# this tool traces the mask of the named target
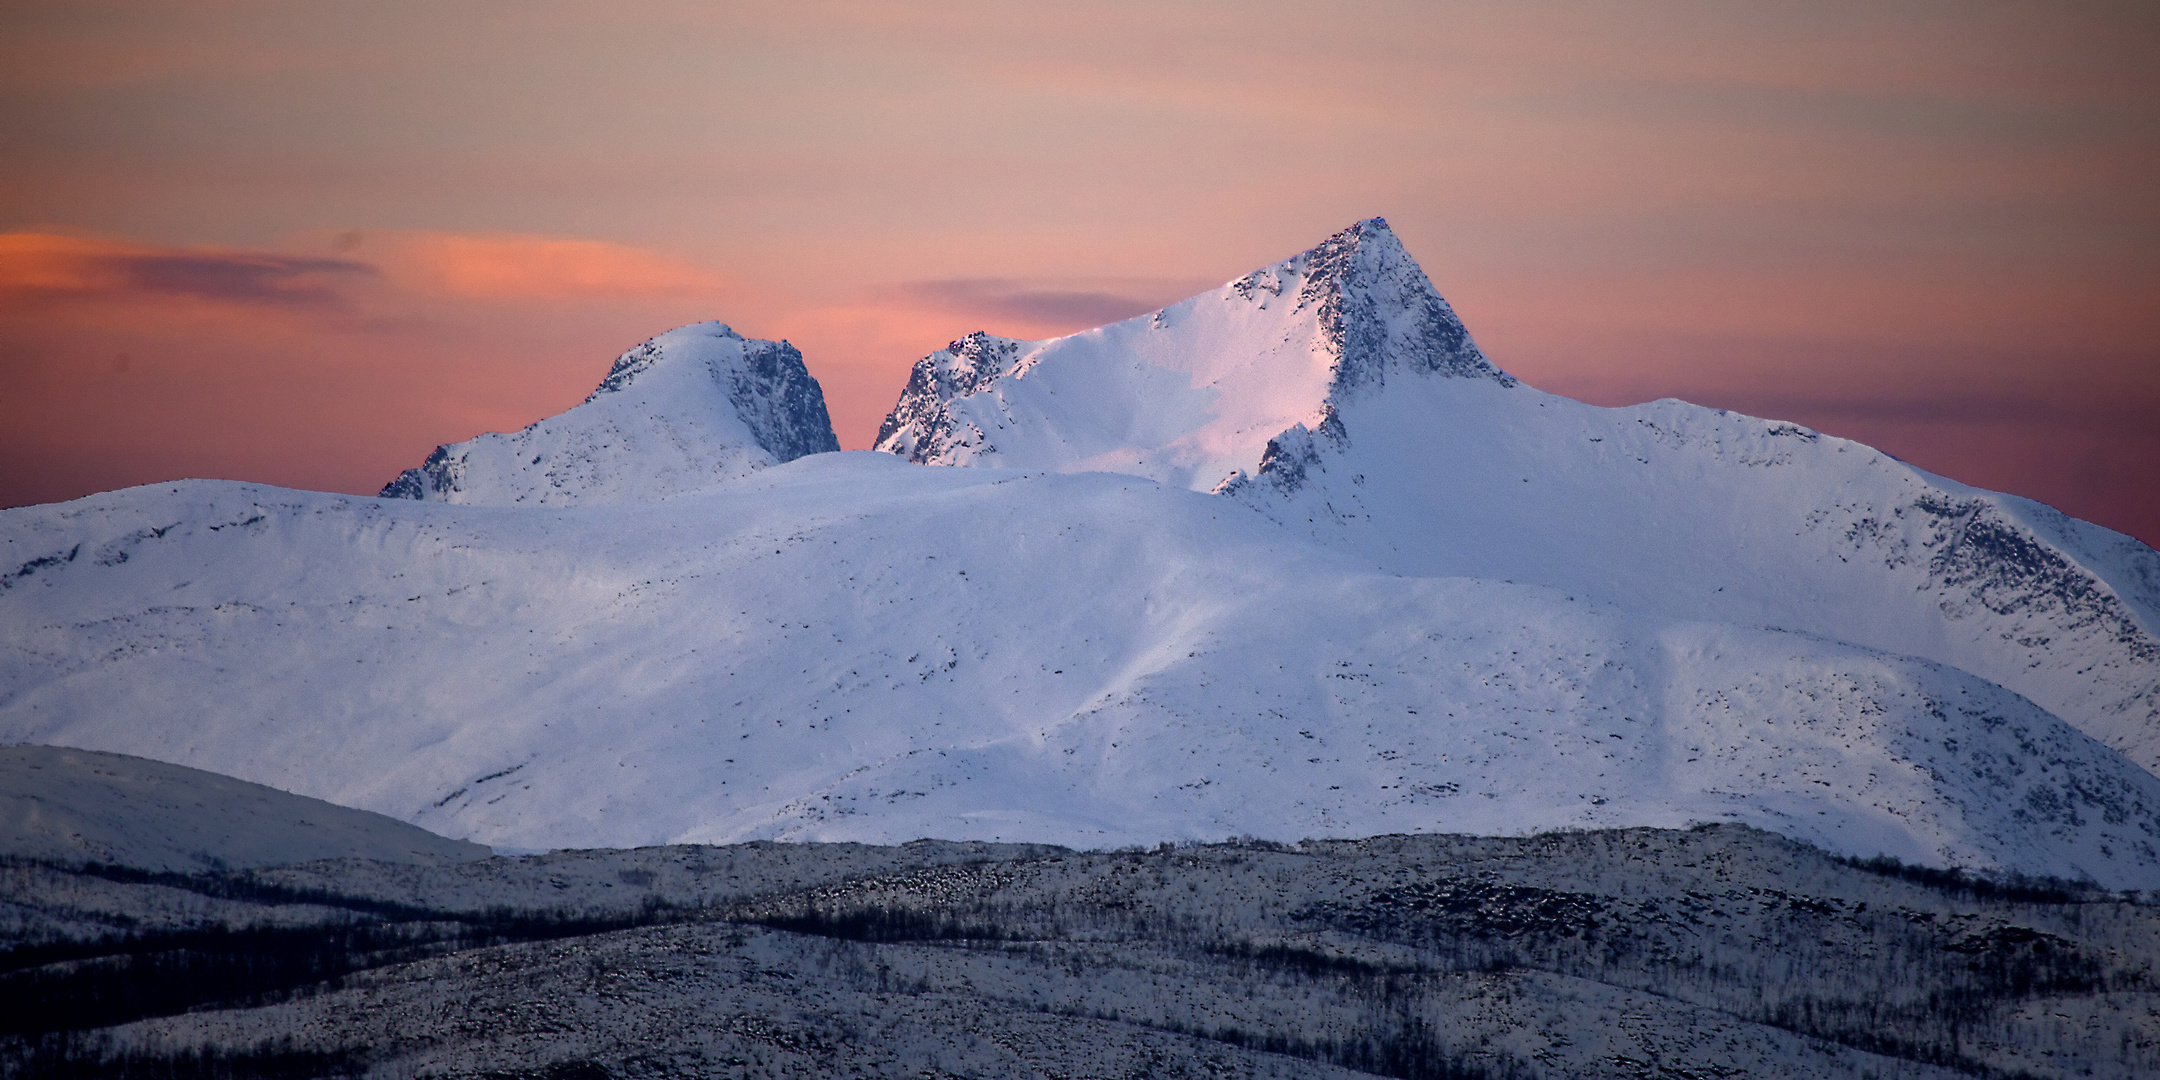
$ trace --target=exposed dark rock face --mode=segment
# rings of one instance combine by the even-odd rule
[[[1321,423],[1295,426],[1270,441],[1254,473],[1231,477],[1215,490],[1219,495],[1255,495],[1255,485],[1285,496],[1307,486],[1309,470],[1323,467],[1322,448],[1343,443],[1349,437],[1337,406],[1355,396],[1385,387],[1390,371],[1489,380],[1511,387],[1520,383],[1495,366],[1479,351],[1462,323],[1380,217],[1355,224],[1287,264],[1304,270],[1296,305],[1318,308],[1323,346],[1334,356],[1333,374]],[[1232,286],[1248,296],[1259,290],[1266,271],[1259,271]]]
[[[798,349],[786,341],[742,339],[742,356],[736,363],[713,365],[712,376],[726,384],[729,402],[754,435],[756,443],[783,463],[810,454],[840,450],[818,382],[809,374]],[[590,403],[607,394],[620,392],[665,356],[661,338],[643,342],[618,358],[585,403]]]
[[[1921,543],[1931,576],[1945,594],[1961,596],[1965,604],[2001,616],[2039,616],[2068,633],[2097,632],[2124,646],[2132,658],[2145,663],[2160,663],[2160,643],[2143,631],[2125,604],[2113,591],[2024,526],[2007,519],[1984,499],[1954,499],[1942,492],[1930,491],[1910,503],[1928,523]],[[2160,570],[2160,561],[2147,549],[2147,565]],[[1945,612],[1957,618],[1965,612]]]
[[[458,462],[451,454],[453,444],[443,444],[434,448],[419,467],[406,470],[381,489],[377,497],[422,500],[436,494],[453,491],[458,489]]]
[[[787,342],[746,340],[741,364],[726,371],[729,399],[760,445],[782,463],[815,453],[836,452],[840,449],[819,384],[809,374],[798,349]]]
[[[1515,381],[1490,363],[1473,343],[1465,327],[1381,218],[1373,218],[1346,229],[1291,262],[1304,264],[1297,307],[1317,306],[1326,342],[1338,359],[1330,396],[1364,387],[1384,385],[1390,367],[1454,377],[1492,379],[1510,386]]]

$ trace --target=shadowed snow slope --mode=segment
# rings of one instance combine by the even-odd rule
[[[1667,616],[1789,628],[1951,664],[2023,694],[2150,769],[2160,768],[2160,555],[2137,541],[2024,500],[1948,482],[1864,446],[1797,427],[1669,401],[1607,410],[1529,389],[1490,366],[1383,221],[1357,224],[1308,252],[1155,314],[1050,342],[1012,342],[976,334],[918,362],[877,448],[930,464],[1130,473],[1230,497],[1327,546],[1353,551],[1398,574],[1470,576],[1537,583]]]
[[[145,753],[236,774],[500,845],[531,847],[780,838],[894,841],[929,836],[1112,845],[1183,837],[1360,835],[1424,830],[1513,833],[1548,827],[1743,821],[1846,852],[2088,877],[2113,886],[2160,886],[2160,780],[2018,696],[1957,670],[1806,635],[1646,616],[1544,588],[1456,578],[1404,578],[1298,539],[1241,503],[1124,476],[923,468],[860,452],[813,456],[694,494],[638,506],[551,509],[456,507],[197,481],[146,487],[0,515],[10,579],[0,595],[0,737]]]
[[[0,746],[0,854],[71,864],[99,862],[160,871],[197,872],[207,869],[244,869],[336,858],[362,858],[393,862],[446,862],[487,858],[493,853],[479,845],[445,838],[382,815],[339,806],[217,774],[136,757],[46,746]]]
[[[419,468],[407,470],[383,489],[382,496],[485,505],[609,504],[648,500],[701,489],[741,474],[809,454],[839,450],[820,389],[791,344],[743,338],[721,322],[686,326],[658,336],[626,352],[583,404],[514,433],[491,433],[436,449]]]

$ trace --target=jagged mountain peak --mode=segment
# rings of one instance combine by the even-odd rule
[[[1299,426],[1321,432],[1339,403],[1406,377],[1460,377],[1512,387],[1515,381],[1490,363],[1383,219],[1373,217],[1340,231],[1315,247],[1160,311],[1066,337],[1024,342],[978,332],[919,360],[879,433],[877,448],[922,463],[1133,472],[1204,492],[1261,467],[1273,438]]]
[[[839,448],[818,382],[807,372],[799,350],[787,342],[745,338],[724,322],[708,321],[681,327],[656,336],[621,354],[583,404],[514,433],[488,433],[462,443],[440,445],[419,468],[407,470],[383,489],[381,496],[490,505],[551,505],[638,502],[698,490],[764,467]]]
[[[1298,256],[1254,272],[1227,286],[1249,300],[1282,295],[1294,286],[1294,311],[1312,310],[1319,318],[1323,346],[1333,353],[1335,364],[1331,391],[1336,395],[1385,382],[1391,366],[1461,377],[1489,378],[1512,385],[1513,380],[1489,361],[1471,340],[1465,327],[1382,217],[1374,217],[1354,224]]]

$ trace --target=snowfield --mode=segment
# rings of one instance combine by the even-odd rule
[[[2160,888],[2159,556],[2124,536],[1919,472],[1858,444],[1675,402],[1600,410],[1526,388],[1488,363],[1383,224],[1374,220],[1294,259],[1150,316],[1045,344],[967,337],[921,362],[872,453],[821,453],[831,429],[793,350],[701,323],[631,351],[587,404],[521,432],[444,448],[378,499],[189,480],[0,513],[0,739],[133,753],[236,776],[498,846],[531,849],[775,838],[899,842],[925,836],[1100,846],[1247,835],[1278,839],[1740,821],[1843,853],[2089,879],[2113,888]]]

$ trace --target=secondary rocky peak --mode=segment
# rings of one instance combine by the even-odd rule
[[[408,470],[384,488],[381,496],[492,505],[551,505],[636,502],[696,490],[763,467],[838,448],[820,387],[791,343],[745,338],[723,322],[702,322],[661,334],[623,353],[583,404],[514,433],[494,433],[437,448],[419,468]]]
[[[917,361],[899,400],[882,423],[877,438],[877,447],[922,464],[950,450],[953,428],[947,402],[975,393],[1007,373],[1027,343],[976,331]]]

